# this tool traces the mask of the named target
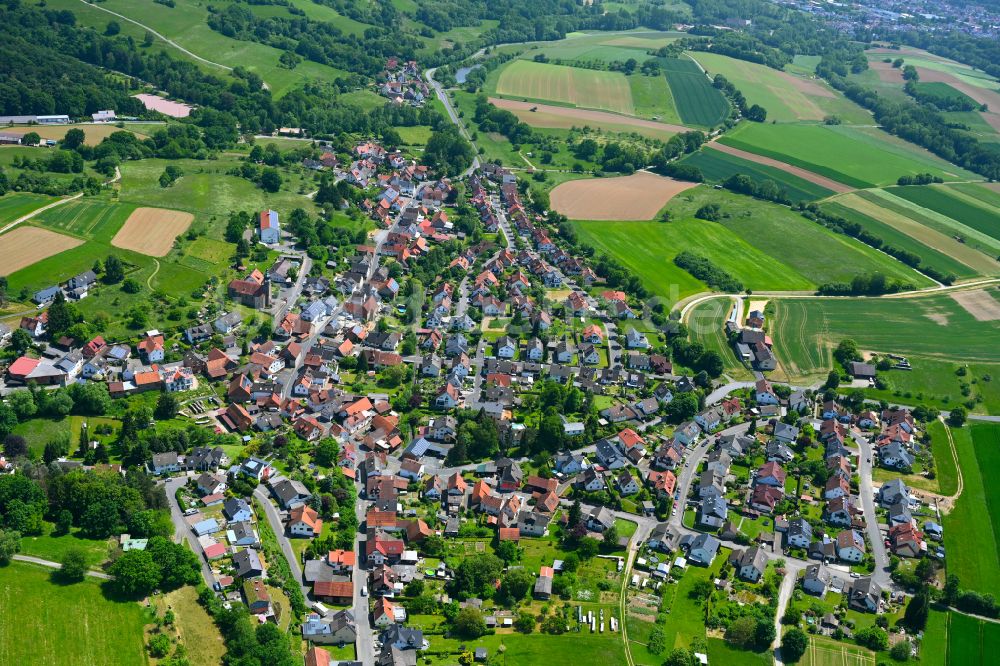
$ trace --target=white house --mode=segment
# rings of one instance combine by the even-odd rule
[[[280,229],[278,213],[272,210],[265,210],[260,213],[260,218],[259,231],[260,241],[265,244],[277,244],[280,239]]]

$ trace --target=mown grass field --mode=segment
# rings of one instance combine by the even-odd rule
[[[798,666],[875,666],[875,653],[867,648],[814,635],[809,637],[809,645]]]
[[[677,111],[670,87],[662,76],[647,76],[639,74],[627,76],[630,85],[635,115],[646,118],[656,118],[661,122],[679,124],[683,121]]]
[[[512,98],[554,102],[630,115],[634,113],[631,90],[625,75],[619,72],[593,70],[521,60],[514,60],[502,70],[496,85],[496,95]]]
[[[0,198],[0,225],[1,225],[19,218],[35,210],[56,200],[56,198],[42,195],[23,193],[9,193]]]
[[[777,159],[806,169],[851,186],[861,188],[894,184],[900,176],[930,173],[946,180],[969,179],[975,176],[955,166],[948,164],[926,152],[904,144],[889,135],[846,126],[806,125],[779,125],[748,122],[720,139],[724,144]]]
[[[728,116],[730,108],[727,100],[712,84],[694,61],[686,58],[674,59],[662,58],[660,63],[668,83],[679,115],[684,124],[705,127],[711,127],[720,123]]]
[[[816,79],[797,76],[762,65],[710,52],[690,52],[691,57],[698,61],[712,77],[721,73],[743,93],[749,104],[758,104],[767,110],[767,120],[780,122],[819,121],[829,115],[836,115],[847,123],[871,123],[871,114]]]
[[[924,636],[920,646],[920,663],[928,666],[947,665],[947,655],[949,635],[949,626],[950,613],[935,610],[931,610],[924,632]]]
[[[936,479],[940,494],[951,495],[958,491],[958,469],[949,444],[947,426],[939,420],[935,420],[928,425],[927,430],[932,442],[932,452],[935,464]]]
[[[570,33],[565,39],[554,42],[536,42],[523,56],[529,59],[540,53],[551,59],[574,60],[600,60],[606,62],[618,62],[634,58],[640,63],[648,58],[646,51],[663,47],[679,38],[683,33],[638,30],[618,32]]]
[[[703,149],[684,158],[679,162],[698,167],[707,181],[721,182],[736,174],[745,174],[758,183],[768,180],[775,182],[785,191],[789,199],[794,202],[812,201],[830,196],[833,192],[823,187],[771,166],[759,164],[717,150]]]
[[[943,360],[992,363],[1000,362],[1000,349],[993,342],[1000,331],[1000,322],[978,321],[946,294],[903,298],[852,299],[774,299],[776,309],[771,331],[777,357],[790,378],[814,377],[826,373],[832,366],[831,350],[844,338],[854,339],[861,349],[927,357]]]
[[[72,585],[61,585],[51,582],[51,570],[16,562],[0,569],[0,664],[41,664],[64,663],[68,660],[99,666],[131,666],[148,663],[143,641],[143,627],[147,621],[145,613],[138,603],[112,601],[105,596],[100,585],[91,579]]]
[[[889,193],[960,222],[995,239],[1000,240],[1000,215],[995,208],[990,208],[988,204],[957,190],[951,191],[944,187],[932,186],[889,187]]]
[[[970,259],[980,267],[988,267],[991,262],[1000,271],[1000,265],[975,250],[966,248],[952,238],[947,237],[914,221],[881,208],[856,195],[850,194],[822,206],[824,210],[858,224],[891,247],[912,252],[921,257],[921,265],[932,267],[946,274],[952,274],[960,278],[969,278],[983,273],[931,246],[930,243],[960,250],[965,249]]]

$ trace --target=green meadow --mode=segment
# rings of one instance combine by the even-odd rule
[[[930,173],[947,181],[954,180],[975,179],[975,176],[930,154],[880,131],[846,126],[808,125],[780,125],[747,122],[719,139],[724,144],[777,159],[806,169],[853,187],[862,188],[894,184],[900,176]]]
[[[0,198],[0,226],[19,218],[43,206],[56,200],[55,198],[46,196],[26,193],[9,193]]]
[[[144,645],[143,629],[148,619],[141,606],[136,602],[114,601],[106,596],[100,584],[91,579],[71,585],[61,585],[51,581],[51,570],[32,565],[15,562],[0,569],[0,664],[48,664],[72,661],[100,666],[131,666],[148,663]]]

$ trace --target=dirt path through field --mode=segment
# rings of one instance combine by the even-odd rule
[[[572,219],[621,221],[628,220],[651,220],[663,206],[678,194],[698,184],[675,180],[643,171],[639,171],[629,176],[621,177],[567,181],[554,188],[550,194],[550,207]]]
[[[762,156],[714,141],[709,144],[710,148],[756,163],[773,167],[794,175],[802,179],[838,193],[847,193],[856,189],[815,173],[772,158]]]

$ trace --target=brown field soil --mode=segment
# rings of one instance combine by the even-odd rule
[[[93,146],[97,145],[105,138],[118,131],[122,131],[122,128],[117,127],[113,124],[81,124],[77,125],[37,126],[20,126],[4,128],[5,133],[24,135],[30,132],[34,132],[44,139],[62,140],[69,129],[82,129],[86,136],[84,144]],[[137,132],[131,132],[141,139],[148,138],[144,134]]]
[[[609,112],[582,109],[496,98],[489,98],[490,103],[497,107],[511,111],[522,121],[535,127],[567,129],[573,127],[589,126],[616,132],[635,132],[656,138],[667,138],[675,134],[690,131],[687,127],[614,114]]]
[[[957,303],[978,321],[993,321],[1000,320],[1000,300],[998,300],[987,291],[981,290],[952,292],[951,296]]]
[[[696,183],[684,182],[642,171],[623,177],[568,181],[557,186],[550,194],[550,202],[553,209],[572,219],[603,220],[652,220],[659,210],[676,195],[697,185]]]
[[[33,264],[46,258],[81,245],[84,241],[48,230],[36,227],[21,226],[0,237],[0,275],[8,275]]]
[[[932,248],[950,256],[973,269],[984,274],[993,274],[1000,268],[1000,264],[992,257],[936,230],[898,213],[880,206],[873,202],[852,193],[837,198],[836,202],[882,222],[898,230]]]
[[[112,245],[151,256],[160,257],[165,256],[172,248],[175,238],[186,230],[193,220],[193,215],[186,212],[165,209],[140,207],[133,211],[125,223],[112,240]]]
[[[869,61],[869,68],[876,72],[881,81],[891,83],[902,83],[902,78],[901,69],[893,68],[891,63],[887,63],[880,61]]]
[[[756,163],[774,167],[820,186],[838,193],[845,193],[853,191],[852,187],[796,166],[771,158],[759,155],[717,142],[709,143],[710,148],[742,158]]]
[[[979,103],[987,105],[988,111],[980,114],[988,124],[996,130],[1000,132],[1000,93],[992,90],[971,85],[946,72],[917,67],[921,82],[943,82],[958,90]]]

